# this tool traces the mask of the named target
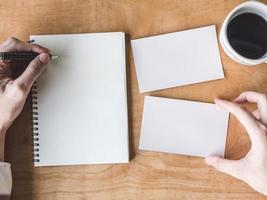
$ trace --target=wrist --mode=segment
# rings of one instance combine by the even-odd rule
[[[0,125],[0,162],[3,162],[4,161],[4,157],[5,141],[5,137],[7,129],[6,127]]]
[[[5,137],[5,135],[7,131],[7,127],[3,125],[0,124],[0,138],[3,134]]]

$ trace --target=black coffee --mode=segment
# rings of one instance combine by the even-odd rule
[[[267,51],[267,24],[266,20],[262,17],[256,14],[252,13],[245,13],[239,15],[232,19],[228,25],[227,30],[227,36],[230,43],[233,49],[241,55],[250,59],[257,59],[263,56]]]

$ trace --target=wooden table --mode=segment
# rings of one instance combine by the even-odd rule
[[[207,200],[222,199],[267,199],[263,196],[255,192],[245,184],[227,175],[218,172],[207,166],[201,158],[150,152],[143,152],[138,150],[139,137],[143,106],[144,95],[139,93],[135,70],[130,46],[128,39],[127,45],[128,54],[127,59],[128,72],[130,144],[132,160],[129,164],[73,166],[65,167],[50,167],[34,168],[31,161],[31,121],[30,100],[27,101],[24,110],[10,129],[7,137],[6,154],[6,160],[12,163],[14,183],[13,188],[13,198],[21,200],[42,199],[46,200],[61,199],[112,199],[117,200],[138,199],[199,199]],[[113,31],[123,31],[129,34],[129,38],[137,38],[215,24],[218,31],[225,17],[236,5],[240,4],[243,0],[119,0],[9,0],[0,2],[0,18],[1,42],[9,36],[13,36],[26,40],[30,34],[48,34],[79,33]],[[222,80],[209,82],[148,93],[152,95],[201,101],[212,102],[215,97],[233,98],[245,90],[253,90],[267,93],[267,68],[265,64],[254,67],[245,67],[230,60],[220,48],[226,78]],[[240,158],[248,151],[250,144],[248,137],[245,131],[235,118],[231,116],[227,140],[226,157],[233,159]]]

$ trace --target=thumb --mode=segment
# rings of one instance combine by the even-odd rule
[[[47,53],[42,53],[39,55],[33,60],[30,63],[23,73],[22,73],[20,77],[19,77],[15,80],[17,83],[18,84],[26,88],[26,89],[30,89],[35,80],[37,79],[44,69],[46,64],[50,61],[50,55]]]
[[[205,158],[205,162],[209,165],[213,167],[219,171],[230,175],[238,179],[243,180],[245,175],[243,172],[244,167],[242,161],[243,160],[231,160],[225,159],[215,156],[209,156]]]

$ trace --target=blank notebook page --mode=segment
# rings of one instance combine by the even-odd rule
[[[127,163],[129,159],[128,144],[127,99],[126,86],[125,51],[125,38],[124,33],[96,33],[94,34],[45,35],[29,37],[35,40],[35,42],[52,50],[52,54],[61,56],[60,58],[51,62],[37,81],[37,106],[38,118],[36,127],[38,128],[37,134],[38,146],[39,151],[35,158],[35,166],[65,165],[88,164],[117,163]]]
[[[215,26],[208,26],[206,27],[199,28],[183,31],[138,39],[136,39],[131,41],[135,65],[136,69],[140,92],[145,92],[196,83],[224,78],[224,76],[221,62],[216,34]]]
[[[228,124],[229,113],[225,111],[221,108],[214,104],[189,101],[146,96],[145,99],[140,140],[139,148],[145,150],[164,152],[171,153],[204,157],[211,154],[220,156],[224,156]]]

